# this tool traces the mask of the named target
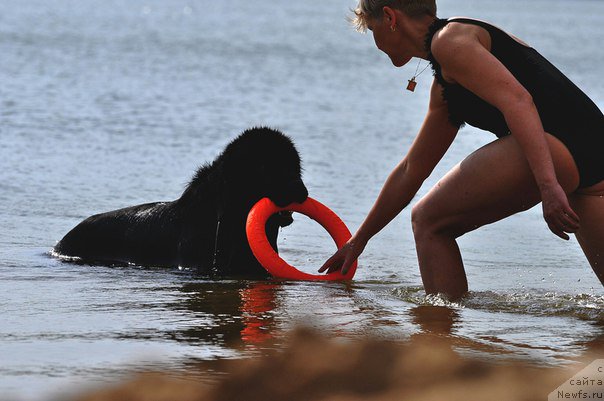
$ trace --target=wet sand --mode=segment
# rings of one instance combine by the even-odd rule
[[[579,364],[568,368],[531,366],[528,362],[490,361],[459,355],[450,339],[429,335],[421,335],[404,342],[366,339],[357,341],[329,339],[312,331],[300,329],[292,333],[287,343],[281,350],[265,356],[243,360],[221,361],[218,370],[225,373],[211,383],[202,378],[217,375],[202,365],[188,377],[176,377],[168,373],[153,373],[139,376],[119,385],[75,397],[73,401],[194,401],[256,401],[281,400],[296,401],[319,400],[332,401],[343,400],[398,401],[402,400],[493,401],[523,401],[546,400],[549,394],[585,364]]]

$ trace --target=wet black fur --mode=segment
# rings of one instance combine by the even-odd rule
[[[304,201],[308,194],[301,178],[300,158],[291,140],[278,130],[263,127],[248,129],[230,143],[215,161],[200,167],[180,198],[174,201],[143,204],[92,216],[84,220],[74,228],[55,246],[54,251],[61,256],[77,257],[79,261],[104,264],[133,264],[145,266],[163,266],[193,268],[204,274],[226,276],[266,277],[267,273],[252,255],[245,233],[245,224],[248,212],[259,199],[268,197],[280,206]],[[267,223],[267,234],[270,242],[277,251],[278,228],[292,223],[291,216],[275,215]]]

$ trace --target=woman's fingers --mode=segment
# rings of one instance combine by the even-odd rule
[[[552,232],[561,238],[567,240],[570,238],[566,233],[576,233],[580,226],[578,217],[570,207],[567,211],[558,214],[550,217],[547,221],[549,227]]]
[[[348,271],[356,259],[353,258],[352,255],[349,254],[346,258],[343,264],[341,269],[341,273],[345,275]]]
[[[551,222],[548,222],[548,226],[553,233],[559,237],[565,240],[569,240],[570,238],[564,231],[563,229],[558,226],[558,225]]]
[[[342,268],[344,261],[342,260],[337,260],[331,265],[327,271],[327,273],[331,273],[339,270]]]
[[[318,270],[321,274],[322,272],[331,273],[340,270],[342,274],[346,274],[354,262],[358,257],[362,250],[362,248],[358,249],[357,250],[358,246],[355,247],[356,242],[349,241],[324,263],[322,267]]]
[[[543,205],[544,217],[551,231],[556,235],[565,240],[569,239],[568,233],[574,233],[578,231],[579,227],[579,217],[570,206],[566,195],[563,191],[561,187],[557,186],[556,190],[547,193],[548,196],[544,196],[543,201]]]
[[[563,220],[567,226],[575,230],[575,231],[579,229],[580,221],[579,217],[569,205],[566,209],[562,216]]]
[[[546,220],[551,231],[556,235],[565,240],[569,240],[570,238],[566,233],[572,233],[576,231],[575,226],[576,223],[572,222],[572,220],[566,217],[563,213],[560,213],[556,215],[551,215]]]
[[[342,266],[345,260],[343,253],[344,248],[340,248],[334,255],[328,259],[318,271],[320,274],[326,271],[329,273],[339,270]]]
[[[579,228],[579,224],[574,220],[570,219],[568,216],[564,215],[560,217],[559,223],[559,227],[563,229],[564,231],[569,233],[573,233],[577,232]]]

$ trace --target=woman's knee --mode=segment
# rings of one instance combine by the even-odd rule
[[[411,219],[413,231],[416,241],[420,241],[424,239],[429,238],[435,235],[441,235],[456,238],[468,231],[464,229],[464,224],[459,221],[455,216],[449,216],[443,212],[442,208],[435,204],[424,198],[414,205],[411,212]]]

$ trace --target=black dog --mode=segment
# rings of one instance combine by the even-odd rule
[[[62,256],[76,257],[81,261],[105,264],[133,264],[147,266],[163,266],[195,268],[202,274],[224,276],[263,277],[269,276],[252,254],[246,237],[245,226],[247,215],[252,206],[263,197],[268,197],[280,207],[295,202],[303,202],[309,194],[301,178],[300,158],[291,140],[279,131],[263,127],[248,129],[230,143],[214,162],[200,168],[180,198],[171,202],[159,202],[140,205],[91,216],[72,229],[55,247],[53,251]],[[278,228],[292,223],[291,213],[281,213],[271,217],[266,224],[268,240],[277,252]]]

